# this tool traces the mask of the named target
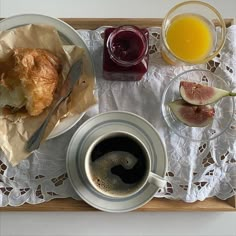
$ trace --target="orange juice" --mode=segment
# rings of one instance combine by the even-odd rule
[[[208,56],[212,49],[213,43],[213,34],[209,24],[204,18],[197,15],[189,14],[184,14],[176,17],[172,20],[167,30],[166,35],[166,40],[169,48],[175,56],[184,61],[189,62],[198,62],[205,59]]]

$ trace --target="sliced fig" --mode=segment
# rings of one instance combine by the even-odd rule
[[[174,101],[168,104],[171,110],[178,120],[191,127],[203,127],[208,125],[212,123],[215,112],[214,108],[212,106],[208,105],[203,105],[199,106],[197,105],[193,105],[188,103],[182,99]]]
[[[180,94],[185,101],[191,104],[196,105],[205,105],[217,102],[217,101],[226,96],[236,96],[236,93],[234,93],[224,90],[214,87],[212,87],[193,82],[183,81],[181,81],[179,91],[180,89]]]

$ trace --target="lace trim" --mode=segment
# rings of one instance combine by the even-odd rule
[[[156,195],[158,197],[164,197],[172,199],[181,199],[188,202],[192,202],[198,200],[203,200],[208,197],[216,196],[222,199],[228,198],[236,194],[236,153],[235,149],[236,127],[236,113],[233,121],[227,132],[222,136],[223,144],[213,147],[208,143],[194,144],[193,149],[199,157],[193,161],[184,156],[182,151],[178,147],[189,145],[187,141],[180,139],[178,144],[168,150],[169,161],[170,163],[166,177],[168,181],[167,186],[164,190],[159,190]],[[54,139],[48,141],[36,152],[28,159],[23,161],[16,167],[12,167],[2,153],[0,153],[0,206],[10,205],[15,206],[23,204],[27,202],[35,204],[50,200],[56,198],[61,198],[72,197],[78,199],[71,186],[67,175],[65,166],[66,150],[71,137],[80,124],[80,123],[66,133]],[[217,56],[202,67],[214,73],[218,73],[227,80],[231,87],[234,88],[236,84],[236,76],[233,63],[236,61],[236,55],[228,53],[233,44],[229,39],[228,44]],[[98,50],[102,45],[103,34],[104,28],[102,27],[94,31],[80,30],[79,33],[87,45],[93,56],[97,57]],[[160,28],[149,28],[150,36],[150,44],[149,48],[150,60],[150,64],[153,68],[157,61],[161,61],[160,50]],[[115,83],[106,86],[102,80],[98,84],[98,90],[101,89],[103,94],[107,92]],[[170,67],[168,73],[171,75],[178,73],[178,68]],[[99,68],[101,61],[96,64],[98,77],[101,77],[101,72]],[[144,86],[148,86],[149,77],[147,77],[142,82]],[[152,68],[149,72],[155,77],[156,70]],[[207,81],[206,76],[201,79]],[[169,139],[168,134],[165,139]],[[232,35],[227,36],[232,38]]]

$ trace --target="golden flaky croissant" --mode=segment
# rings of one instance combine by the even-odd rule
[[[10,106],[10,107],[18,109],[25,106],[28,113],[32,116],[37,116],[47,107],[52,103],[53,97],[58,83],[61,66],[60,60],[53,54],[47,50],[41,49],[36,49],[18,48],[13,50],[6,60],[0,62],[0,107]]]

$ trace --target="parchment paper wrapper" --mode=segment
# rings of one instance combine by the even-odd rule
[[[84,52],[84,49],[74,45],[62,45],[62,43],[56,29],[50,26],[42,25],[28,25],[11,30],[0,32],[0,60],[4,58],[13,48],[23,47],[24,48],[41,48],[49,50],[61,59],[63,65],[63,69],[59,84],[58,91],[66,78],[70,68],[73,63],[80,58],[83,57],[83,72],[81,77],[75,86],[71,95],[66,101],[62,103],[50,121],[45,134],[44,141],[56,125],[65,117],[79,114],[87,110],[91,106],[95,104],[96,100],[93,94],[95,80],[89,64],[89,60]],[[30,154],[25,149],[25,145],[28,139],[44,120],[50,108],[48,108],[41,114],[35,117],[31,117],[25,113],[7,114],[0,113],[0,144],[1,148],[10,162],[13,166],[17,165],[20,161],[27,158]]]

